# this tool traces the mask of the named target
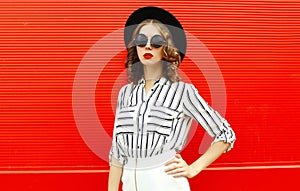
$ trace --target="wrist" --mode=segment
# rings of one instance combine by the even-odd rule
[[[199,174],[201,171],[202,170],[197,169],[193,164],[189,166],[190,169],[190,173],[188,174],[190,174],[188,178],[192,178]]]

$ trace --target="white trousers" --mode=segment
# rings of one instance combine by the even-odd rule
[[[141,168],[137,169],[129,168],[123,168],[122,182],[123,184],[123,191],[190,191],[189,181],[185,177],[175,178],[171,175],[166,174],[165,171],[166,167],[165,165],[161,165],[156,167],[150,168],[141,169]]]

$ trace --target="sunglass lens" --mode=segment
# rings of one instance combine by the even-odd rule
[[[154,35],[151,39],[151,46],[153,46],[155,48],[159,48],[165,44],[165,41],[163,37],[159,35]]]
[[[147,45],[148,39],[144,34],[138,34],[135,39],[135,45],[141,47],[143,47]]]

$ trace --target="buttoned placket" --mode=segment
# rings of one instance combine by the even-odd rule
[[[145,85],[144,81],[140,84],[142,87],[142,92],[143,90],[141,101],[142,99],[142,102],[140,106],[138,108],[137,125],[137,130],[138,134],[137,139],[137,150],[140,150],[143,140],[143,134],[145,122],[144,120],[146,119],[145,116],[149,107],[148,106],[150,99],[154,92],[154,90],[159,84],[159,80],[157,80],[147,94],[146,95],[145,89]],[[137,152],[137,156],[141,155],[142,154]]]

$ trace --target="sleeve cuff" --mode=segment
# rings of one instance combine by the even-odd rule
[[[226,137],[222,132],[222,134],[216,137],[212,143],[212,144],[218,142],[222,141],[222,142],[226,143],[230,143],[230,145],[226,151],[223,152],[225,153],[229,151],[234,147],[234,143],[236,139],[235,136],[230,137]]]
[[[123,166],[125,162],[125,160],[121,161],[123,160],[119,160],[114,157],[115,156],[109,155],[109,165],[112,166],[119,167],[123,167]]]

